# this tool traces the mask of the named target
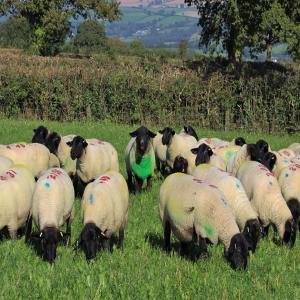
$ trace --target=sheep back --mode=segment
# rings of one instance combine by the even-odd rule
[[[120,229],[124,229],[127,223],[128,217],[128,202],[129,194],[126,181],[120,173],[113,171],[109,171],[96,178],[94,182],[88,184],[85,190],[81,206],[81,217],[84,224],[93,223],[99,228],[106,237],[110,238],[113,233]]]

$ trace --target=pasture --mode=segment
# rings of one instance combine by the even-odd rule
[[[280,247],[273,243],[273,231],[270,232],[268,239],[261,241],[255,254],[250,254],[247,270],[242,272],[232,270],[223,257],[223,246],[209,247],[210,259],[203,261],[194,261],[182,257],[178,254],[179,243],[172,238],[172,253],[168,256],[163,249],[163,233],[158,214],[158,192],[163,179],[155,178],[151,193],[144,192],[138,196],[130,195],[129,221],[125,233],[124,252],[114,248],[112,253],[99,253],[95,262],[87,263],[83,253],[77,253],[71,248],[59,246],[55,265],[50,265],[37,256],[32,248],[24,243],[24,237],[16,241],[6,240],[0,243],[1,277],[0,299],[44,299],[48,298],[65,299],[117,299],[230,299],[234,298],[249,299],[300,299],[300,235],[298,234],[294,248]],[[0,144],[16,142],[31,141],[32,130],[42,123],[52,131],[56,131],[63,135],[73,133],[87,137],[94,137],[111,142],[118,151],[122,174],[125,175],[124,153],[125,147],[130,138],[128,133],[136,128],[125,125],[113,125],[112,123],[78,122],[69,123],[14,120],[5,119],[0,121]],[[297,136],[275,135],[270,136],[244,132],[223,132],[205,131],[197,128],[198,137],[213,136],[228,139],[241,135],[249,142],[253,142],[260,138],[265,138],[275,151],[297,141]],[[72,227],[72,244],[77,238],[82,227],[80,220],[80,199],[76,201],[76,217]],[[159,129],[150,127],[153,131]]]

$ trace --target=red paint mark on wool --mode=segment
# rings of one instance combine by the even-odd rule
[[[0,180],[2,181],[7,180],[7,177],[5,176],[0,176]]]
[[[259,165],[259,169],[266,172],[265,174],[269,177],[272,176],[270,177],[274,177],[274,174],[273,173],[269,171],[269,169],[263,165]]]
[[[13,170],[9,170],[5,173],[12,178],[14,178],[17,173]]]
[[[217,189],[217,186],[210,184],[208,185],[211,187]]]
[[[205,181],[195,178],[194,177],[193,181],[200,184],[204,182]]]
[[[53,169],[47,177],[47,179],[51,179],[56,180],[56,178],[62,174],[62,173],[63,172],[58,169]]]
[[[6,146],[7,149],[11,149],[11,146],[9,145]]]
[[[101,176],[99,179],[99,183],[104,183],[108,182],[111,178],[109,176],[105,175]]]
[[[103,146],[104,142],[102,141],[97,141],[97,144],[102,144]]]

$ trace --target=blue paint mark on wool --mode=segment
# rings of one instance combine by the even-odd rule
[[[239,189],[240,189],[240,184],[238,183],[236,183],[236,188]]]
[[[287,173],[286,172],[285,177],[288,177],[290,175]]]
[[[269,184],[272,186],[272,182],[270,180]]]
[[[48,182],[46,182],[44,186],[46,187],[44,188],[50,189],[50,183]]]
[[[94,202],[94,198],[92,192],[89,197],[89,202],[92,206]]]

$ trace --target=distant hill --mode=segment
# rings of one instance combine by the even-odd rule
[[[164,8],[152,7],[143,8],[135,7],[121,7],[122,17],[120,21],[110,23],[106,23],[107,36],[111,37],[120,38],[129,42],[135,39],[140,40],[146,47],[152,47],[175,48],[181,40],[188,40],[190,47],[197,47],[200,29],[197,25],[198,21],[197,12],[194,8],[175,8],[168,7]]]
[[[144,8],[148,7],[165,8],[183,8],[188,6],[184,3],[184,0],[121,0],[121,7],[135,7]]]

